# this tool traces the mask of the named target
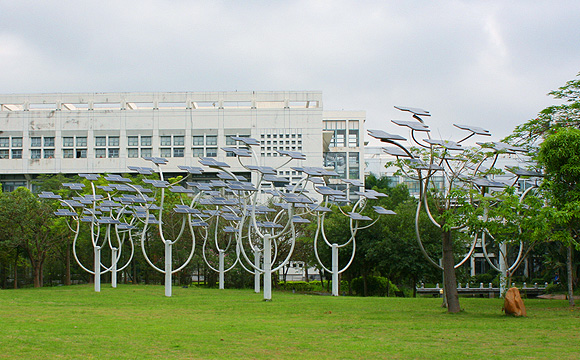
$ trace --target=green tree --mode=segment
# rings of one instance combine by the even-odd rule
[[[553,208],[550,213],[554,229],[552,237],[561,241],[568,246],[567,259],[567,276],[568,296],[571,306],[574,305],[573,294],[573,255],[574,247],[579,245],[580,213],[580,130],[573,128],[562,128],[555,133],[547,137],[541,145],[538,158],[539,163],[544,167],[546,177],[543,185],[548,191],[550,204]]]
[[[516,127],[512,133],[504,140],[517,145],[526,145],[531,146],[540,142],[548,136],[555,133],[560,129],[569,127],[580,128],[580,78],[572,80],[571,80],[557,90],[547,93],[557,99],[564,100],[563,104],[551,106],[544,109],[538,114],[538,117]],[[580,77],[580,72],[576,75]]]
[[[34,275],[34,287],[40,287],[43,285],[43,267],[45,262],[59,239],[58,237],[54,236],[54,219],[53,210],[51,206],[45,202],[41,202],[28,189],[21,187],[10,193],[3,193],[0,197],[0,229],[2,238],[6,239],[13,244],[21,247],[25,252],[32,266]]]

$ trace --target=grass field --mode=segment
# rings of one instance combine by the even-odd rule
[[[91,286],[84,286],[15,290],[0,290],[0,359],[278,359],[380,359],[384,358],[511,359],[541,358],[580,359],[580,309],[569,309],[565,300],[525,300],[528,318],[507,317],[501,313],[502,299],[460,299],[464,312],[449,315],[440,307],[441,299],[335,297],[273,292],[273,302],[262,302],[262,295],[248,290],[226,290],[191,288],[174,288],[173,297],[165,298],[162,286],[122,285],[115,290],[104,284],[101,293],[95,293]]]

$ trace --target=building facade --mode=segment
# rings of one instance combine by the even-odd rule
[[[128,173],[128,166],[151,166],[143,157],[151,156],[168,158],[164,172],[179,174],[178,165],[199,166],[198,157],[210,157],[228,163],[234,173],[251,175],[238,163],[238,158],[220,148],[241,146],[231,137],[245,136],[257,139],[261,145],[253,147],[258,156],[256,160],[247,160],[254,165],[280,167],[278,174],[296,181],[300,175],[290,167],[297,166],[326,166],[334,169],[343,177],[364,179],[362,138],[364,131],[365,112],[361,111],[323,111],[322,92],[314,91],[281,92],[196,92],[140,93],[19,94],[0,95],[0,182],[5,191],[10,191],[19,186],[30,186],[32,180],[40,174]],[[279,156],[277,150],[299,151],[306,155],[306,160],[293,161],[285,167],[286,159]],[[199,180],[215,178],[215,170],[207,169]]]

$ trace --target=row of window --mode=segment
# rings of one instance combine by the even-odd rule
[[[62,136],[62,147],[87,147],[87,136]],[[181,135],[169,135],[165,136],[160,136],[160,146],[185,146],[185,136]],[[55,147],[55,136],[46,136],[44,137],[30,137],[30,147]],[[192,146],[212,145],[217,146],[217,135],[194,135],[192,138]],[[120,136],[95,136],[95,141],[94,145],[98,147],[103,146],[120,146]],[[128,146],[152,146],[152,136],[145,136],[127,136],[127,142]],[[19,147],[23,147],[23,137],[0,137],[0,148]],[[232,138],[237,135],[226,135],[226,145],[235,145],[238,143]],[[239,135],[247,137],[250,135]]]
[[[119,158],[120,152],[120,148],[95,148],[95,158]],[[217,157],[218,151],[218,147],[208,147],[206,148],[192,148],[192,157]],[[39,159],[43,158],[47,159],[55,157],[55,149],[30,149],[30,159]],[[148,157],[152,156],[152,148],[127,148],[127,154],[128,158]],[[62,149],[62,157],[67,159],[72,158],[87,158],[87,148],[81,149]],[[160,148],[160,156],[165,158],[174,157],[185,157],[185,148]],[[0,149],[0,159],[22,159],[23,153],[23,149]]]

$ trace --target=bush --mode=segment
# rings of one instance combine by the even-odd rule
[[[394,294],[395,291],[399,291],[399,289],[386,278],[379,276],[367,276],[367,288],[368,296],[388,296],[387,292]],[[362,277],[358,277],[351,281],[351,288],[354,294],[361,296],[365,295],[364,294],[364,281]]]
[[[293,281],[291,282],[280,282],[278,285],[280,290],[290,291],[305,292],[321,292],[326,290],[322,286],[320,281],[312,281],[308,282],[304,281]]]
[[[561,284],[550,284],[546,286],[545,293],[548,294],[552,294],[562,292],[566,290],[564,284],[559,283]]]

